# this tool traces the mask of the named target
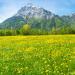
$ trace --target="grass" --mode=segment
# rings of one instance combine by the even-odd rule
[[[0,75],[75,75],[75,35],[48,35],[44,36],[45,35],[41,36],[10,36],[0,37]]]

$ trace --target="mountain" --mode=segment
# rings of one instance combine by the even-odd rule
[[[23,24],[27,21],[23,20],[25,19],[20,16],[14,16],[10,18],[9,18],[2,23],[1,23],[0,27],[1,29],[10,28],[8,29],[12,28],[15,29],[16,28],[20,28],[22,24]]]
[[[64,24],[69,26],[73,29],[75,30],[75,13],[72,14],[67,16],[63,16],[61,17]]]
[[[53,29],[54,28],[58,28],[56,29],[60,30],[64,27],[74,28],[73,29],[75,28],[75,14],[74,14],[67,16],[61,16],[61,17],[57,15],[56,15],[49,11],[43,8],[38,7],[31,5],[27,5],[23,7],[22,7],[15,15],[9,18],[2,23],[0,25],[0,29],[12,29],[10,28],[14,29],[18,29],[22,27],[23,25],[29,23],[27,24],[31,25],[32,28],[41,29],[49,31]]]
[[[53,22],[53,20],[55,16],[54,14],[49,11],[46,10],[42,8],[33,6],[34,5],[30,6],[32,5],[29,5],[22,7],[14,16],[9,18],[2,23],[0,24],[0,28],[19,28],[23,26],[23,24],[28,23],[32,25],[30,26],[37,28],[37,27],[40,28],[41,27],[40,23],[41,25],[41,22],[44,27],[42,28],[46,28],[45,27],[47,28],[46,23],[48,23],[45,21],[50,21],[51,23],[51,19]],[[50,27],[49,25],[51,25],[49,22],[48,28],[49,26],[48,30]],[[53,24],[54,23],[52,23],[52,24]]]
[[[32,17],[38,18],[42,18],[49,19],[53,17],[55,15],[49,11],[46,10],[42,8],[33,6],[34,5],[30,6],[32,5],[27,5],[29,6],[25,6],[20,9],[15,16],[20,16],[26,19],[27,15],[29,19],[30,18],[34,18]]]

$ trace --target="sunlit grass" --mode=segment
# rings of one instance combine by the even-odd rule
[[[45,35],[41,36],[10,36],[0,37],[0,75],[75,75],[75,35],[48,35],[44,36]]]

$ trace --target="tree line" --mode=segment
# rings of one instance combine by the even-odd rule
[[[74,34],[75,32],[75,30],[71,28],[71,27],[66,25],[60,28],[55,27],[51,27],[53,28],[49,30],[51,31],[43,29],[39,28],[41,29],[35,28],[30,28],[32,27],[28,24],[24,24],[26,25],[23,25],[23,27],[19,29],[0,29],[0,36],[9,36],[22,35],[43,35],[56,34]]]

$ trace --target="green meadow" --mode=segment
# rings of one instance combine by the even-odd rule
[[[44,36],[40,35],[42,36],[1,36],[0,39],[0,75],[75,75],[75,35],[42,35]]]

